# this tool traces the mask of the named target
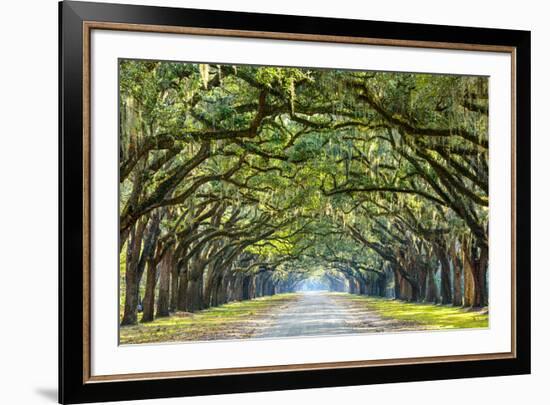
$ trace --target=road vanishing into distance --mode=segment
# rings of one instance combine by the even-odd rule
[[[301,292],[295,302],[287,304],[276,310],[271,322],[260,328],[254,333],[253,338],[272,338],[306,336],[336,335],[404,330],[419,330],[418,325],[413,326],[409,323],[405,323],[391,319],[383,319],[374,311],[370,311],[363,306],[353,301],[352,296],[315,291],[317,292]]]

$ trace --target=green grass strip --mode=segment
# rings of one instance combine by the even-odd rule
[[[354,295],[352,300],[358,303],[365,305],[367,309],[373,310],[379,313],[382,317],[395,319],[405,321],[416,322],[427,326],[431,329],[477,328],[488,328],[489,317],[486,309],[480,310],[475,310],[453,306],[405,302],[397,300],[379,298]]]
[[[157,318],[151,323],[140,323],[135,326],[120,327],[120,344],[127,344],[161,342],[222,339],[236,339],[249,337],[257,327],[270,321],[269,315],[277,308],[296,299],[297,294],[279,294],[274,296],[257,298],[256,299],[230,303],[196,312],[192,314],[177,312],[169,317]]]

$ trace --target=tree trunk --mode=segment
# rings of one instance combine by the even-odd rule
[[[257,277],[256,275],[252,275],[249,281],[248,295],[248,299],[252,299],[257,297],[257,291],[256,287],[257,283]]]
[[[157,270],[153,259],[150,259],[147,264],[146,281],[146,286],[145,293],[143,301],[143,313],[142,317],[141,322],[149,322],[153,321],[154,317],[155,290],[156,286],[157,276]]]
[[[420,291],[418,284],[408,282],[407,284],[409,285],[410,293],[410,301],[414,302],[418,302],[419,301]]]
[[[187,311],[191,312],[195,312],[201,309],[202,293],[202,284],[200,279],[202,278],[202,269],[201,267],[202,261],[196,258],[189,266],[186,295],[186,307]]]
[[[450,304],[452,301],[451,280],[450,275],[451,273],[449,260],[445,251],[440,247],[438,255],[441,267],[441,304]]]
[[[140,287],[146,265],[150,259],[154,257],[158,237],[160,233],[160,222],[162,214],[160,210],[155,210],[150,216],[149,224],[145,229],[142,237],[143,241],[143,248],[137,266],[136,274],[137,285]],[[136,300],[140,302],[139,288],[138,290]],[[149,220],[145,219],[146,223]]]
[[[368,295],[369,293],[369,289],[371,290],[370,293],[371,294],[373,293],[372,288],[372,284],[365,275],[358,271],[359,294],[364,295]]]
[[[172,265],[171,274],[170,297],[170,311],[172,312],[176,311],[178,306],[179,280],[178,267],[174,264]]]
[[[230,293],[228,293],[229,297],[229,301],[238,301],[242,300],[243,292],[243,280],[242,275],[239,271],[237,274],[233,273],[231,280],[231,284],[232,288],[230,289]]]
[[[169,316],[170,291],[170,280],[171,270],[173,263],[173,252],[167,252],[165,256],[161,262],[160,268],[159,287],[159,295],[157,305],[157,317],[162,317]]]
[[[178,288],[177,297],[177,309],[181,311],[187,311],[187,301],[186,303],[187,298],[188,278],[188,268],[187,263],[182,264],[184,265],[180,265],[179,272]]]
[[[137,298],[138,292],[138,288],[136,276],[136,272],[131,270],[131,264],[127,262],[126,268],[125,281],[125,298],[123,318],[121,322],[121,326],[129,325],[133,325],[137,324],[137,317],[138,309],[137,311],[138,302]]]
[[[427,290],[427,269],[428,265],[427,264],[420,261],[418,262],[419,267],[418,277],[419,283],[419,301],[424,301],[426,300]]]
[[[220,281],[217,293],[217,305],[222,305],[229,302],[230,296],[230,292],[233,287],[231,282],[232,278],[229,272],[226,271]]]
[[[474,265],[474,284],[475,288],[474,301],[473,307],[482,307],[488,305],[487,292],[486,276],[488,257],[488,249],[485,247],[481,247],[479,257],[475,260]]]
[[[123,318],[121,322],[121,326],[128,325],[133,325],[137,324],[137,314],[139,287],[137,276],[137,270],[141,249],[142,238],[146,223],[146,221],[142,220],[132,229],[127,246],[125,281],[126,285],[125,292],[125,298]]]
[[[216,297],[217,292],[216,290],[219,286],[224,273],[225,273],[225,267],[223,265],[221,260],[216,260],[213,265],[209,266],[205,289],[204,294],[204,306],[206,307],[219,305],[218,301]]]
[[[378,293],[377,295],[381,297],[386,297],[387,278],[385,274],[379,274],[378,276],[377,283]]]
[[[434,270],[432,266],[428,266],[427,269],[427,279],[426,284],[427,282],[426,291],[426,296],[425,301],[428,302],[434,303],[438,303],[438,295],[437,286],[435,280]]]
[[[404,300],[408,300],[407,301],[411,299],[411,293],[409,284],[406,281],[403,276],[399,272],[398,276],[400,292],[400,299]]]
[[[416,302],[419,300],[420,293],[420,289],[418,284],[413,278],[412,280],[410,274],[413,272],[408,272],[407,269],[402,268],[401,271],[407,274],[405,276],[399,273],[400,287],[401,291],[400,292],[400,299],[404,300]]]
[[[464,238],[462,242],[462,261],[464,269],[464,292],[463,305],[466,307],[472,307],[474,304],[475,296],[474,273],[472,262],[470,255],[470,251],[469,242]]]
[[[462,266],[458,255],[456,249],[455,242],[453,242],[453,247],[451,250],[451,255],[453,266],[453,273],[454,277],[453,282],[453,305],[458,306],[463,305],[462,294]]]
[[[211,305],[214,306],[218,306],[223,304],[224,302],[224,294],[223,275],[217,275],[213,281],[213,283],[211,295]]]
[[[394,298],[397,299],[401,299],[401,291],[400,278],[401,278],[397,270],[398,269],[393,268],[394,282]]]
[[[251,277],[248,275],[242,277],[242,293],[241,300],[245,300],[250,299],[250,295],[249,293],[250,291],[249,286]]]

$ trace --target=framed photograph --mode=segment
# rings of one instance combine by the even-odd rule
[[[530,32],[521,31],[77,2],[60,2],[60,327],[59,402],[74,403],[519,374],[530,373]]]

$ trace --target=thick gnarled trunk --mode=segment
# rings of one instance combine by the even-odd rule
[[[121,326],[128,325],[136,325],[138,318],[138,306],[139,284],[137,269],[140,257],[142,239],[146,224],[146,221],[142,220],[132,230],[127,243],[126,265],[125,276],[125,298],[123,318],[121,322]]]

